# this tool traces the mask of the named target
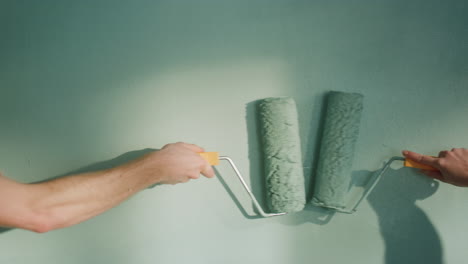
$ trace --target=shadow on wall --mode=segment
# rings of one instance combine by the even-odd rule
[[[38,183],[48,181],[59,178],[64,177],[71,175],[89,172],[108,169],[121,165],[130,161],[138,158],[146,154],[157,150],[148,148],[145,149],[127,152],[115,158],[108,160],[94,163],[90,165],[69,172],[64,174],[52,177],[43,181],[37,182]],[[13,228],[6,228],[0,227],[0,234],[9,231]],[[155,187],[154,185],[149,188]]]
[[[438,233],[428,217],[421,208],[416,205],[416,201],[426,199],[435,193],[439,186],[439,182],[433,180],[422,175],[412,172],[413,170],[406,168],[401,168],[397,170],[389,169],[367,198],[371,206],[377,214],[380,228],[380,232],[384,240],[385,246],[385,264],[423,263],[430,264],[438,264],[443,263],[442,247]],[[359,171],[353,175],[369,175],[379,172]]]

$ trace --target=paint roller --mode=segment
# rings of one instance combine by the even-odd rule
[[[270,213],[266,213],[260,205],[235,164],[232,159],[226,156],[221,156],[216,152],[205,152],[199,154],[204,158],[212,165],[218,165],[220,160],[224,160],[229,163],[240,181],[250,197],[255,207],[261,216],[266,217],[283,215],[287,213],[302,211],[306,203],[301,150],[297,110],[296,105],[293,99],[288,97],[281,97],[279,98],[267,98],[260,101],[258,105],[258,114],[264,164],[264,172],[266,195],[266,201]]]
[[[313,197],[311,201],[313,205],[324,207],[345,213],[351,213],[355,212],[360,203],[372,190],[393,161],[404,161],[404,166],[425,169],[435,169],[401,157],[393,157],[386,163],[381,171],[370,179],[367,184],[362,195],[354,202],[348,201],[348,190],[351,183],[351,171],[354,155],[356,143],[358,139],[359,129],[363,105],[363,95],[356,93],[330,92],[327,97],[327,101],[323,132],[319,155],[318,163],[316,172]]]
[[[292,98],[282,97],[284,98],[268,98],[260,101],[258,109],[265,171],[266,200],[271,213],[265,213],[245,181],[232,159],[226,156],[221,156],[216,152],[199,153],[212,165],[218,165],[220,160],[227,160],[250,197],[259,214],[265,217],[283,215],[287,213],[300,211],[304,208],[305,200],[305,194],[297,112],[295,103]],[[360,121],[363,108],[363,95],[355,93],[332,92],[328,95],[324,127],[316,176],[312,204],[346,213],[354,213],[362,200],[366,198],[393,161],[400,160],[405,161],[403,166],[427,169],[435,169],[400,157],[394,157],[389,160],[378,175],[370,179],[362,196],[350,207],[348,206],[347,195],[351,179],[350,173],[359,132]]]

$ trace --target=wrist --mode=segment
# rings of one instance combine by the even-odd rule
[[[142,189],[148,188],[148,187],[156,185],[162,182],[162,178],[157,161],[149,161],[147,155],[122,165],[112,168],[110,173],[117,174],[118,180],[122,180],[128,182],[133,182]]]

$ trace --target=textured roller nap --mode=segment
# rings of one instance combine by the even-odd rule
[[[341,210],[345,208],[347,203],[345,197],[348,191],[351,180],[351,171],[355,147],[359,132],[360,122],[363,105],[363,96],[355,93],[332,92],[328,95],[327,102],[325,121],[316,176],[315,177],[315,184],[312,202],[315,205]]]
[[[267,203],[271,212],[295,212],[300,211],[304,208],[305,202],[305,192],[302,160],[296,104],[292,98],[269,98],[262,100],[259,104],[259,113],[260,129],[262,137],[266,184]]]

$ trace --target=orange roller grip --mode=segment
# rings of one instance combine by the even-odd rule
[[[201,157],[203,157],[209,164],[213,166],[218,165],[219,165],[219,153],[217,152],[203,152],[199,153]]]
[[[438,169],[433,167],[416,162],[409,159],[405,159],[404,164],[405,167],[409,167],[416,168],[420,169],[429,170],[437,171]]]

